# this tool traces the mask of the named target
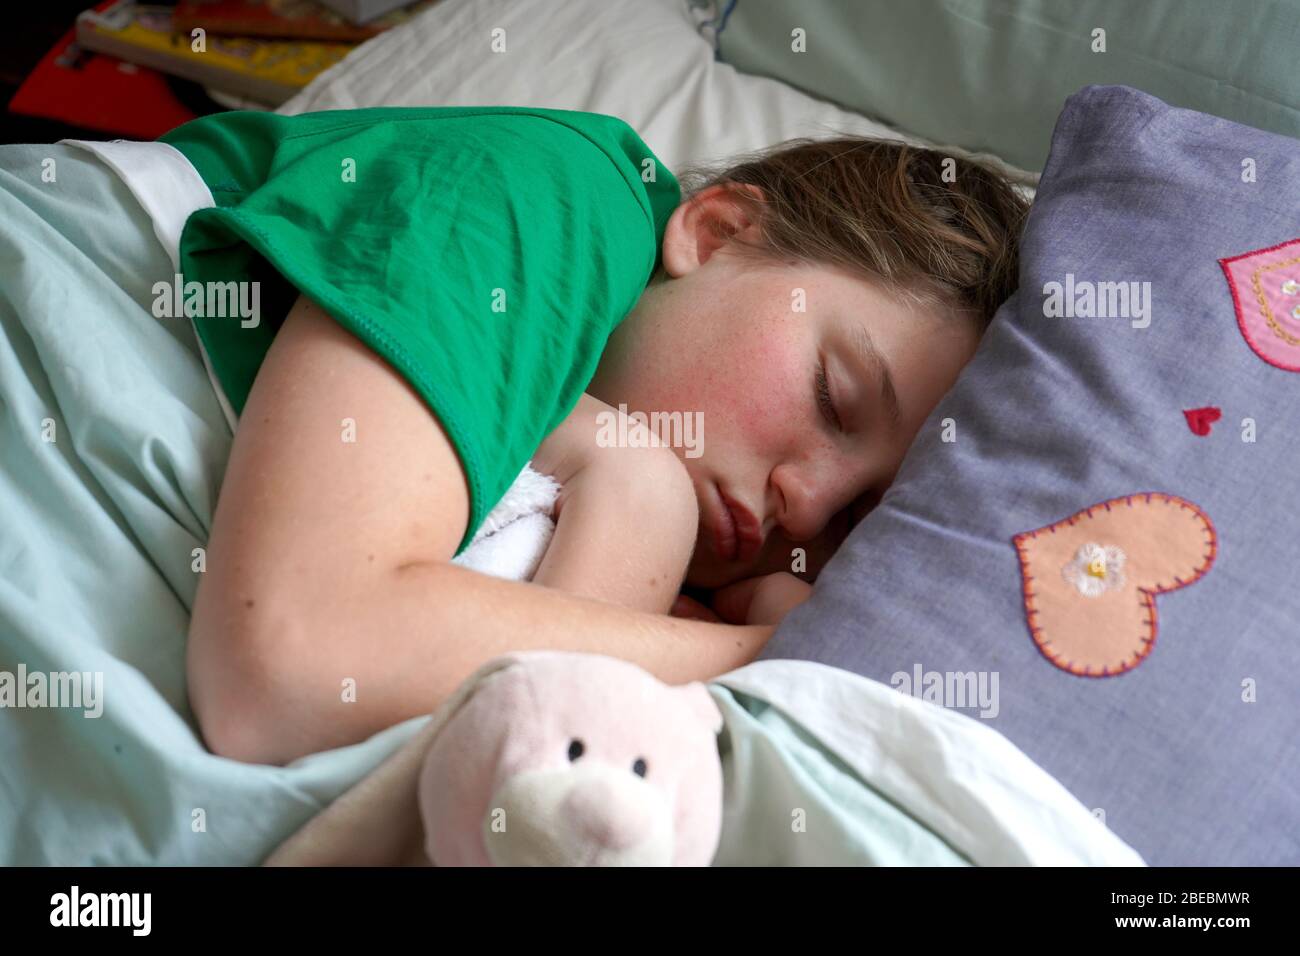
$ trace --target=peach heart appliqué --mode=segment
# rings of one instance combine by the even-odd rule
[[[1294,239],[1278,245],[1219,260],[1229,285],[1240,330],[1249,345],[1261,359],[1279,368],[1292,372],[1300,371],[1300,239]]]
[[[1102,501],[1053,524],[1016,535],[1013,540],[1019,556],[1026,616],[1031,635],[1042,653],[1057,667],[1079,676],[1114,676],[1135,668],[1153,651],[1157,633],[1156,596],[1194,583],[1210,569],[1217,552],[1217,534],[1208,516],[1196,505],[1179,497],[1158,492],[1145,492]]]

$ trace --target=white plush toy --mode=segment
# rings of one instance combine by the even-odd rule
[[[552,478],[535,471],[529,463],[524,468],[503,497],[487,516],[466,550],[452,562],[486,574],[513,580],[532,580],[554,533],[555,524],[551,516],[562,486]]]

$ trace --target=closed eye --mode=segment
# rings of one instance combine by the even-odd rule
[[[824,361],[820,361],[815,378],[815,388],[819,407],[825,420],[834,428],[839,431],[843,430],[841,421],[835,409],[830,393],[828,377]]]

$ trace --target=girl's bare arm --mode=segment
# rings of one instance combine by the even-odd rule
[[[532,461],[535,469],[556,477],[563,486],[555,512],[556,530],[533,582],[575,594],[656,613],[667,614],[677,596],[693,552],[699,519],[696,495],[685,467],[670,449],[647,444],[654,439],[649,429],[628,420],[622,430],[638,439],[621,448],[601,443],[608,436],[603,424],[612,417],[616,423],[619,412],[591,395],[583,395],[567,419],[545,440]]]
[[[737,626],[671,618],[531,583],[498,580],[449,563],[468,521],[468,491],[458,458],[437,420],[397,373],[304,297],[286,319],[259,373],[236,434],[209,543],[207,569],[196,595],[187,659],[191,703],[209,746],[218,754],[248,761],[283,763],[312,752],[356,742],[397,722],[432,710],[483,661],[513,650],[548,648],[603,653],[633,661],[671,684],[710,678],[752,660],[774,629],[768,625]],[[682,493],[665,458],[645,459],[644,466],[664,468],[664,482],[641,484],[642,495],[661,487],[672,499],[641,501],[646,514],[674,514]],[[565,509],[576,508],[584,464],[580,440],[551,467],[573,487]],[[632,592],[635,580],[618,572],[604,578],[612,596]],[[355,422],[355,442],[343,441],[345,418]],[[568,572],[553,562],[551,576],[563,580]],[[678,562],[669,554],[665,574]]]

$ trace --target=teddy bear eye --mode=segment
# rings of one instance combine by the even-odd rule
[[[570,743],[568,750],[568,757],[571,762],[575,761],[584,754],[585,748],[581,740],[574,738]]]
[[[633,765],[633,772],[643,778],[646,776],[648,768],[645,760],[641,758],[638,758]]]

